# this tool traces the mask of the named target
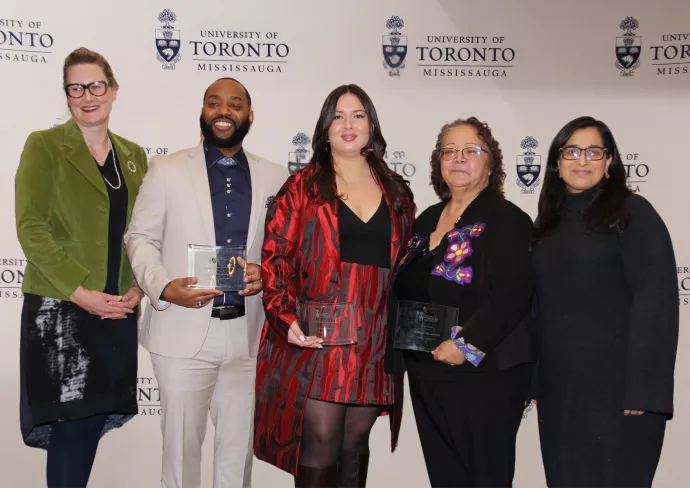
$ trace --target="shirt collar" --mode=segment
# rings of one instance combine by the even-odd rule
[[[241,147],[232,157],[227,157],[216,147],[204,141],[203,145],[206,163],[208,168],[214,167],[214,166],[227,160],[234,160],[240,168],[245,169],[248,167],[248,161],[246,155]],[[224,166],[222,163],[220,166]]]

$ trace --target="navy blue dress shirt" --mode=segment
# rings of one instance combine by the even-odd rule
[[[251,177],[247,158],[242,149],[231,157],[225,157],[218,148],[204,142],[203,144],[212,204],[214,225],[216,240],[216,245],[247,245],[248,231],[251,208]],[[235,292],[228,292],[223,296],[215,297],[213,306],[235,306],[244,305],[244,298]]]

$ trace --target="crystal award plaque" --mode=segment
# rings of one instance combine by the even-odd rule
[[[443,342],[451,338],[451,328],[457,324],[459,312],[457,308],[421,302],[400,301],[398,307],[394,344],[394,348],[427,352],[431,352]]]
[[[241,256],[246,262],[246,246],[213,246],[190,244],[188,248],[188,276],[198,278],[198,283],[189,286],[193,288],[216,289],[226,292],[238,291],[247,287],[244,281],[244,270],[237,261]]]
[[[302,331],[308,336],[315,336],[321,338],[324,346],[352,345],[357,342],[356,312],[353,303],[331,303],[320,301],[306,300],[297,298],[297,313]]]

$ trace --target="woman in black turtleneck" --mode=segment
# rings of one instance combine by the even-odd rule
[[[648,201],[627,189],[625,173],[613,136],[605,124],[590,117],[580,117],[564,126],[551,144],[533,244],[533,263],[537,294],[539,373],[537,393],[541,448],[549,487],[650,487],[659,459],[667,420],[673,416],[673,378],[678,336],[678,300],[673,249],[665,224]]]

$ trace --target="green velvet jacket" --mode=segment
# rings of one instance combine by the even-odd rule
[[[15,207],[17,235],[27,261],[22,290],[26,293],[67,300],[79,285],[89,290],[103,291],[106,283],[108,249],[109,199],[104,181],[75,122],[71,119],[65,123],[52,129],[34,132],[27,138],[15,179]],[[109,131],[128,191],[127,226],[129,221],[138,191],[147,169],[147,160],[143,148]],[[134,283],[132,271],[123,245],[119,279],[119,293],[124,294]]]

